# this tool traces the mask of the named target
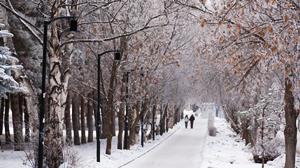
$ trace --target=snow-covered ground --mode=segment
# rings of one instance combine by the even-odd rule
[[[76,167],[85,168],[99,168],[97,167],[106,168],[116,168],[121,167],[121,166],[133,161],[139,157],[141,157],[146,153],[150,151],[159,146],[170,138],[174,134],[178,131],[179,131],[182,126],[183,128],[183,124],[181,121],[180,123],[176,125],[166,133],[162,136],[156,136],[156,137],[155,141],[150,140],[144,144],[144,147],[142,147],[138,144],[133,146],[132,145],[130,150],[120,150],[116,149],[117,141],[115,136],[113,140],[112,155],[108,155],[104,154],[105,148],[105,141],[101,141],[101,159],[100,157],[101,162],[99,163],[96,162],[96,147],[95,149],[96,144],[94,143],[83,145],[73,147],[73,151],[78,154],[77,155],[77,163]]]
[[[180,123],[176,125],[166,133],[164,135],[155,137],[155,141],[150,140],[144,144],[144,147],[138,144],[133,146],[132,145],[130,150],[117,150],[117,141],[116,137],[113,138],[112,155],[105,155],[105,149],[106,141],[101,139],[101,162],[99,163],[96,162],[96,142],[91,143],[83,144],[79,146],[74,146],[68,149],[66,149],[65,154],[68,155],[68,162],[71,163],[74,161],[75,165],[71,168],[99,168],[97,167],[106,168],[117,168],[140,157],[145,153],[155,148],[168,139],[182,127],[184,123],[180,121]],[[26,157],[26,153],[22,151],[17,152],[10,150],[2,150],[0,153],[0,168],[28,168],[31,166],[23,164],[28,163]],[[62,166],[60,167],[64,168],[66,167]]]
[[[206,135],[207,135],[207,120],[205,119],[196,118],[194,127],[193,129],[187,128],[189,129],[182,128],[160,145],[140,158],[139,158],[132,162],[127,165],[123,166],[123,168],[180,168],[184,167],[193,168],[199,168],[201,164],[203,156],[202,155],[202,151],[204,147]]]
[[[0,168],[23,168],[27,167],[23,165],[23,161],[27,160],[26,159],[25,154],[23,151],[14,152],[16,151],[0,151]]]
[[[215,121],[215,126],[217,129],[217,136],[213,137],[208,136],[206,142],[204,153],[204,160],[201,168],[258,168],[262,166],[259,164],[254,164],[252,160],[251,161],[252,156],[251,152],[245,150],[246,148],[241,140],[237,137],[235,135],[230,129],[224,119],[216,118]]]
[[[185,129],[182,121],[162,136],[156,136],[156,140],[146,142],[143,148],[139,145],[132,146],[130,150],[116,150],[117,141],[115,136],[113,140],[112,155],[104,155],[105,144],[105,140],[101,141],[101,163],[96,163],[96,142],[72,147],[66,150],[66,154],[69,155],[69,162],[75,161],[75,165],[72,168],[130,168],[145,168],[149,167],[154,168],[180,168],[184,167],[193,168],[260,168],[262,164],[255,164],[253,161],[251,152],[249,147],[244,146],[244,143],[239,136],[234,133],[224,119],[217,118],[214,120],[217,133],[215,137],[207,136],[207,113],[202,113],[200,117],[196,117],[194,129]],[[0,168],[26,168],[30,167],[23,164],[26,159],[26,152],[0,151]],[[284,154],[275,160],[266,164],[265,168],[282,168],[284,164]],[[300,157],[297,155],[297,167],[300,168]],[[185,114],[190,114],[190,111],[185,111]]]
[[[215,125],[217,129],[217,133],[216,137],[212,137],[208,136],[206,141],[204,153],[203,152],[204,159],[201,168],[260,168],[263,166],[260,164],[255,164],[252,158],[252,155],[249,147],[245,146],[244,143],[239,136],[238,136],[230,129],[228,124],[224,119],[216,118],[215,121]],[[285,161],[284,154],[273,161],[266,164],[264,168],[284,168],[284,159]],[[297,155],[297,161],[296,166],[299,168],[300,166],[300,157]]]

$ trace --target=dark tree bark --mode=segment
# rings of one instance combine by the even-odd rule
[[[117,148],[119,149],[123,149],[123,133],[125,126],[125,121],[124,123],[125,119],[124,113],[125,111],[125,102],[123,102],[120,104],[120,108],[118,114],[118,124],[119,128],[118,137],[118,141]]]
[[[3,133],[3,129],[4,119],[4,110],[5,102],[4,98],[1,98],[0,113],[0,135],[4,134]]]
[[[125,87],[124,82],[122,82],[121,91],[121,102],[118,114],[118,124],[119,128],[118,137],[118,141],[117,148],[119,149],[123,149],[123,133],[125,126],[125,118],[124,114],[125,110],[125,98],[126,100],[125,93]],[[123,81],[125,80],[124,78]]]
[[[174,121],[173,125],[177,124],[180,120],[180,105],[176,106],[175,104],[174,109],[175,112],[174,117]]]
[[[21,126],[20,126],[23,131],[23,128],[24,118],[23,115],[24,115],[25,103],[24,105],[25,100],[24,95],[19,94],[19,106],[20,114]]]
[[[69,145],[71,145],[72,141],[72,132],[71,121],[70,110],[71,102],[71,98],[70,94],[68,94],[66,102],[65,116],[64,119],[66,130],[66,143]]]
[[[164,125],[165,129],[165,132],[168,132],[169,128],[169,122],[168,109],[168,103],[165,108],[164,115],[165,120],[164,118],[165,122],[165,127]]]
[[[24,97],[24,103],[23,101],[24,109],[24,115],[25,131],[25,142],[30,142],[30,124],[29,111],[28,111],[26,99]]]
[[[106,154],[110,155],[111,154],[112,142],[112,136],[108,136],[107,139],[106,150]]]
[[[292,91],[293,86],[292,81],[288,78],[290,77],[286,77],[285,80],[285,93],[284,98],[285,104],[284,108],[285,114],[286,124],[284,132],[285,140],[285,149],[286,153],[285,168],[295,168],[296,147],[297,141],[297,131],[296,122],[298,114],[296,112],[294,105],[294,97]]]
[[[9,115],[10,101],[10,97],[8,94],[8,98],[5,101],[5,116],[4,120],[5,132],[5,140],[6,144],[12,143],[11,142],[10,134],[9,123]]]
[[[250,142],[250,134],[248,129],[243,129],[242,134],[242,139],[246,140],[245,141],[245,145],[248,145]]]
[[[144,138],[140,140],[144,142],[143,143],[147,140],[145,130],[144,130],[146,126],[145,123],[147,123],[146,119],[145,119],[148,114],[149,113],[147,113],[149,109],[148,108],[149,104],[148,100],[149,101],[146,97],[141,104],[141,109],[139,119],[140,117],[140,125],[141,137]]]
[[[107,126],[108,126],[107,131],[108,131],[106,137],[107,137],[106,154],[111,154],[111,144],[112,136],[115,136],[115,119],[114,100],[114,96],[116,88],[115,83],[115,81],[117,77],[117,71],[118,67],[116,62],[113,62],[111,73],[111,75],[109,85],[108,94],[107,109],[106,113],[108,121]]]
[[[86,143],[86,136],[85,132],[86,128],[85,121],[86,105],[86,104],[85,100],[83,96],[81,96],[81,142],[82,144]]]
[[[135,144],[137,140],[136,139],[136,134],[138,134],[139,129],[138,124],[140,120],[140,102],[136,102],[136,103],[129,113],[129,130],[130,128],[129,137],[129,141],[130,145],[134,145]]]
[[[93,104],[91,100],[89,98],[88,103],[87,116],[86,116],[88,131],[88,142],[93,142],[93,127],[94,129],[93,120]],[[88,97],[91,98],[91,96]]]
[[[163,112],[165,112],[164,108],[165,108],[168,106],[164,107],[163,105],[161,105],[160,112],[160,118],[161,116],[160,121],[160,135],[163,135],[165,132],[165,127],[166,129],[165,124],[166,124],[165,119],[165,113]]]
[[[155,121],[156,111],[157,107],[155,103],[152,108],[152,139],[155,140],[155,129],[156,125]]]
[[[13,122],[14,136],[14,149],[15,151],[19,151],[22,150],[22,143],[23,139],[22,128],[22,116],[20,108],[20,104],[19,95],[15,94],[16,95],[11,95],[11,102],[12,118]]]
[[[77,94],[74,94],[72,100],[72,121],[73,125],[74,139],[74,144],[76,145],[80,145],[79,128],[79,100],[78,100],[79,98]]]

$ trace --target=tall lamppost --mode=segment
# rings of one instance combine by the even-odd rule
[[[144,147],[144,112],[143,105],[144,107],[143,102],[142,100],[141,102],[142,107],[141,111],[140,120],[141,124],[140,122],[141,126],[141,146]],[[144,75],[143,67],[142,66],[140,74],[141,86],[142,88],[142,82]],[[145,101],[144,103],[146,103]]]
[[[64,16],[60,17],[54,18],[52,20],[48,21],[44,21],[43,28],[44,26],[43,35],[43,49],[42,68],[42,92],[40,96],[40,106],[39,125],[39,136],[38,155],[38,168],[42,168],[43,166],[43,157],[44,139],[45,133],[44,128],[45,122],[44,118],[45,112],[45,108],[46,88],[46,76],[47,56],[47,45],[48,39],[47,34],[48,30],[48,26],[55,21],[62,19],[68,19],[69,21],[70,29],[68,30],[73,31],[77,31],[77,21],[75,17],[73,16]]]
[[[156,110],[156,106],[154,103],[152,111],[152,138],[154,142],[155,139],[155,116]]]
[[[96,144],[97,142],[96,148],[96,152],[97,162],[100,162],[100,136],[101,132],[100,123],[100,119],[101,97],[101,89],[100,85],[101,77],[101,57],[104,55],[108,53],[114,53],[114,60],[116,61],[120,61],[121,59],[121,52],[118,50],[109,50],[99,54],[98,53],[97,61],[97,65],[98,69],[97,74],[97,105],[96,122]]]
[[[129,149],[128,139],[129,135],[128,130],[129,132],[129,116],[128,118],[129,112],[129,85],[128,87],[129,81],[129,74],[130,72],[128,71],[124,73],[125,80],[125,84],[126,88],[125,91],[126,101],[125,99],[126,103],[125,116],[125,122],[124,139],[124,149]]]

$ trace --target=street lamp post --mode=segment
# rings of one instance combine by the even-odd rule
[[[77,31],[77,21],[74,16],[65,16],[61,17],[58,17],[53,19],[49,21],[44,21],[43,27],[44,25],[43,38],[43,48],[42,67],[42,92],[40,98],[40,105],[39,124],[39,136],[38,155],[38,168],[42,168],[43,166],[43,153],[45,130],[44,132],[45,119],[44,121],[45,109],[46,87],[46,76],[47,56],[47,48],[48,36],[47,38],[48,27],[50,24],[57,20],[64,19],[69,19],[70,21],[70,31]]]
[[[144,111],[142,108],[141,118],[141,146],[144,147]],[[142,107],[143,107],[143,101],[142,103]]]
[[[124,74],[125,78],[125,82],[126,90],[125,88],[126,103],[126,107],[125,112],[126,110],[125,117],[125,123],[124,138],[124,149],[129,149],[128,139],[129,135],[129,116],[128,118],[129,112],[129,90],[128,86],[129,82],[129,72],[127,72]]]
[[[110,51],[106,51],[100,54],[98,54],[97,61],[98,62],[97,65],[98,69],[97,74],[97,104],[96,121],[96,152],[97,162],[100,162],[100,136],[101,132],[100,121],[100,117],[101,99],[101,89],[100,85],[101,77],[101,57],[106,54],[114,52],[114,60],[116,61],[120,61],[121,59],[121,52],[118,50],[108,50]]]
[[[152,114],[152,139],[155,140],[155,119],[156,105],[153,105]]]
[[[143,109],[144,107],[143,100],[141,104],[142,105],[141,114],[140,120],[141,124],[141,146],[144,147],[144,109]],[[143,68],[141,68],[140,77],[141,83],[141,87],[142,85],[142,80],[144,76]],[[144,103],[146,103],[145,101]]]

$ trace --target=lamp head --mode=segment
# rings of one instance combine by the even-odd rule
[[[78,23],[76,19],[75,18],[75,17],[71,19],[69,25],[70,23],[70,31],[74,31],[77,32],[78,30]]]
[[[140,72],[141,77],[144,77],[145,73],[144,75],[144,68],[142,66]]]
[[[121,61],[121,52],[120,51],[116,51],[114,54],[114,60],[117,61]]]

